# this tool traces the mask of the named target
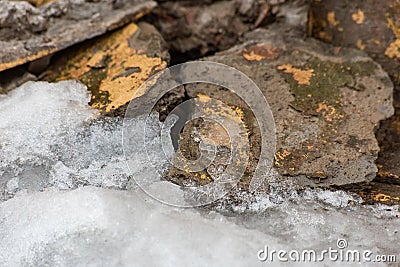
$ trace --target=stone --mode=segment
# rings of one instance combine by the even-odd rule
[[[169,61],[169,54],[165,42],[156,29],[151,25],[144,22],[137,24],[129,24],[121,29],[64,51],[53,58],[53,62],[41,79],[52,81],[57,81],[71,79],[78,79],[86,85],[92,94],[91,106],[100,110],[105,114],[114,115],[118,109],[128,103],[144,81],[157,72],[166,68]],[[120,114],[124,113],[123,109]]]
[[[225,50],[242,41],[244,34],[256,28],[265,27],[278,20],[285,30],[296,34],[306,32],[306,27],[308,4],[304,1],[272,1],[260,0],[256,1],[240,0],[218,1],[212,0],[210,1],[160,1],[159,6],[153,10],[151,15],[148,21],[155,25],[169,44],[171,50],[174,55],[173,63],[180,63],[186,60],[191,60]]]
[[[382,183],[395,184],[399,184],[400,170],[400,91],[400,78],[399,74],[400,62],[400,7],[398,2],[394,1],[335,1],[328,0],[324,1],[311,1],[309,23],[308,31],[310,35],[332,44],[338,47],[350,47],[357,48],[364,51],[377,62],[382,65],[383,69],[389,74],[394,84],[394,102],[395,112],[394,116],[382,122],[376,134],[381,149],[377,161],[377,165],[379,169],[378,175],[374,181],[378,182],[373,185],[382,189],[382,194],[387,194],[386,190],[387,186],[381,185]],[[369,187],[371,186],[366,184],[362,186]],[[370,194],[363,194],[366,196]]]
[[[27,2],[15,2],[4,0],[0,6],[0,71],[6,70],[14,67],[40,58],[54,53],[78,43],[95,37],[117,28],[137,19],[148,13],[157,4],[153,1],[141,0],[97,1],[71,1],[63,0],[55,1],[36,7]]]
[[[30,3],[35,6],[40,6],[47,3],[54,1],[57,1],[55,0],[15,0],[18,1],[26,1]]]
[[[302,186],[306,185],[317,186],[342,185],[372,180],[378,172],[374,161],[378,158],[379,147],[374,132],[381,121],[393,115],[392,97],[393,85],[387,73],[375,62],[364,53],[357,50],[344,48],[339,51],[334,47],[312,39],[303,39],[288,37],[278,29],[258,30],[248,35],[251,39],[242,44],[225,51],[203,59],[222,63],[238,69],[250,77],[260,88],[270,105],[275,119],[278,143],[276,151],[274,168],[282,179],[289,179]],[[259,131],[250,107],[246,106],[239,98],[226,90],[213,85],[197,84],[185,86],[186,94],[192,98],[202,94],[220,100],[245,115],[243,119],[248,129],[252,157],[240,187],[245,188],[257,163],[260,147]],[[181,136],[181,140],[188,139],[190,135]],[[246,55],[252,54],[257,56],[250,58]]]

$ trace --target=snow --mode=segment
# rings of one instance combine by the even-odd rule
[[[39,193],[17,194],[14,198],[0,204],[0,266],[258,266],[262,263],[257,258],[257,252],[267,246],[276,249],[312,249],[320,250],[335,246],[337,238],[345,237],[352,249],[370,249],[382,253],[398,253],[399,227],[398,220],[392,219],[398,211],[375,211],[357,206],[349,206],[345,209],[341,209],[321,203],[317,203],[316,199],[306,201],[299,199],[297,203],[289,201],[258,213],[238,213],[224,216],[214,211],[202,211],[191,209],[181,209],[163,205],[153,200],[137,189],[130,191],[119,191],[90,187],[85,187],[70,191],[47,190]],[[385,220],[376,217],[374,213],[387,216]]]
[[[135,184],[125,162],[121,143],[122,121],[117,118],[102,118],[86,104],[90,98],[84,85],[74,81],[67,81],[54,84],[42,82],[28,83],[4,96],[0,96],[0,235],[0,266],[264,266],[268,263],[257,260],[257,253],[266,246],[273,250],[312,249],[320,251],[329,247],[336,248],[338,238],[345,238],[351,249],[369,249],[376,253],[399,255],[398,246],[400,239],[399,208],[380,205],[364,206],[360,198],[341,191],[309,189],[300,192],[293,190],[290,184],[277,181],[271,184],[271,193],[267,195],[238,192],[236,196],[240,201],[220,200],[212,207],[192,209],[176,208],[159,203],[142,192]],[[147,152],[138,147],[132,147],[129,153],[136,155],[129,164],[133,176],[139,176],[144,180],[156,182],[149,185],[153,192],[170,193],[162,189],[166,182],[157,182],[153,169],[148,163]],[[177,191],[174,196],[183,202],[185,196]],[[326,264],[340,266],[344,263],[327,261]],[[309,263],[297,263],[298,266],[314,266]],[[159,128],[158,122],[153,120],[154,128]],[[274,266],[279,266],[281,262],[274,262]],[[142,132],[143,128],[138,128],[137,133]]]
[[[80,185],[91,185],[118,188],[124,188],[128,185],[129,175],[123,157],[122,144],[121,146],[122,123],[121,119],[98,119],[98,112],[87,105],[90,99],[87,89],[83,84],[75,81],[64,81],[56,84],[41,82],[29,82],[9,94],[1,99],[0,114],[0,152],[2,156],[0,162],[0,189],[5,188],[0,194],[0,198],[6,199],[12,196],[17,190],[24,189],[31,191],[41,190],[50,186],[55,186],[61,189],[75,188]]]

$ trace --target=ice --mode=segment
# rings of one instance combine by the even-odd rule
[[[267,245],[272,249],[312,249],[319,250],[335,247],[337,238],[346,238],[351,249],[370,249],[378,253],[398,253],[399,236],[398,232],[400,227],[395,215],[399,213],[397,209],[375,211],[356,205],[349,205],[341,210],[322,202],[318,203],[318,195],[308,200],[299,198],[297,202],[289,201],[258,213],[235,213],[225,216],[213,211],[173,208],[154,201],[139,190],[119,191],[89,187],[69,191],[48,190],[41,193],[17,194],[14,198],[0,204],[0,266],[261,266],[266,263],[257,260],[257,252]],[[385,220],[379,219],[376,215],[385,216]],[[308,262],[298,266],[311,266]],[[331,265],[341,266],[342,263],[332,263]]]
[[[295,190],[290,181],[274,180],[274,173],[270,173],[270,194],[254,194],[238,191],[232,193],[233,198],[224,198],[208,207],[193,209],[180,209],[161,204],[141,191],[135,184],[132,178],[140,177],[155,194],[174,194],[170,197],[184,202],[186,197],[178,188],[176,192],[164,190],[168,182],[158,181],[145,150],[140,146],[130,147],[126,152],[131,154],[130,162],[131,172],[127,168],[122,147],[122,120],[118,118],[103,118],[86,104],[91,99],[84,85],[74,81],[68,81],[53,84],[44,82],[28,83],[6,95],[0,96],[0,202],[0,266],[263,266],[268,263],[257,260],[257,253],[266,246],[274,250],[312,249],[320,251],[329,247],[335,248],[338,238],[346,238],[350,249],[370,249],[375,253],[399,255],[399,210],[397,206],[391,207],[380,205],[370,206],[364,205],[359,197],[344,192],[318,189]],[[139,127],[146,117],[138,117],[132,120],[132,138],[143,133],[143,128]],[[150,129],[160,129],[156,116],[150,116]],[[153,132],[148,137],[149,144],[161,137]],[[327,262],[327,265],[342,266],[342,262]],[[313,266],[309,263],[297,263],[298,266]],[[280,262],[274,261],[273,266],[280,266]],[[155,155],[158,160],[163,155]]]
[[[123,155],[121,140],[122,130],[122,120],[117,118],[100,118],[97,111],[89,107],[88,103],[90,99],[86,86],[76,81],[65,81],[53,84],[44,82],[29,82],[0,99],[0,155],[0,200],[12,197],[18,190],[39,191],[51,185],[61,189],[75,188],[81,185],[91,185],[122,189],[127,187],[130,177]]]

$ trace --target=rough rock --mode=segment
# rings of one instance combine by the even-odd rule
[[[56,0],[15,0],[18,1],[26,1],[32,4],[33,5],[37,6],[41,6],[42,5]]]
[[[174,63],[179,63],[188,59],[194,59],[220,51],[225,50],[242,41],[245,33],[259,27],[266,27],[275,21],[280,22],[282,27],[289,32],[306,32],[306,27],[308,4],[304,1],[290,1],[252,0],[231,0],[227,1],[160,1],[159,6],[153,10],[152,15],[149,20],[153,24],[159,29],[163,36],[170,46],[171,52],[174,56]]]
[[[26,71],[23,67],[17,67],[12,69],[4,71],[0,73],[0,94],[5,94],[12,90],[29,81],[36,81],[37,79],[38,78],[34,75]]]
[[[366,52],[386,70],[394,79],[395,84],[399,83],[400,79],[398,70],[400,66],[400,11],[398,1],[364,1],[360,0],[352,1],[341,1],[330,0],[326,1],[311,1],[309,28],[308,30],[311,35],[324,41],[329,42],[336,46],[347,47],[355,47]]]
[[[130,101],[134,93],[150,76],[167,67],[169,60],[169,54],[166,48],[165,42],[158,32],[152,25],[142,22],[136,25],[132,23],[112,33],[86,42],[78,46],[68,49],[53,57],[53,62],[41,79],[52,81],[57,81],[71,79],[77,79],[87,85],[92,94],[91,106],[111,115],[115,113],[118,108]]]
[[[339,47],[350,47],[357,48],[364,51],[382,66],[384,70],[388,72],[394,84],[394,99],[395,115],[387,120],[382,122],[376,134],[381,149],[377,162],[379,170],[374,186],[377,193],[374,195],[393,193],[395,188],[388,190],[392,184],[399,184],[400,170],[400,77],[399,73],[400,63],[400,10],[398,1],[312,1],[310,9],[309,34],[324,41]],[[364,195],[369,195],[371,185],[368,184],[360,185],[357,187],[359,191],[365,192]]]
[[[66,48],[72,45],[92,38],[103,34],[141,17],[147,13],[156,6],[156,2],[145,0],[92,1],[82,1],[84,0],[72,1],[62,0],[51,2],[38,7],[33,6],[27,2],[13,2],[5,0],[0,6],[0,71],[14,67],[45,56]]]
[[[295,181],[302,185],[340,185],[372,180],[376,176],[377,169],[374,162],[378,156],[379,148],[374,132],[379,122],[393,115],[392,97],[393,87],[389,77],[377,63],[360,51],[352,49],[339,49],[311,39],[286,38],[280,30],[258,30],[248,35],[250,41],[226,51],[205,59],[222,63],[236,68],[250,77],[258,85],[268,101],[274,115],[277,132],[278,144],[275,156],[275,169],[281,177]],[[248,175],[253,170],[261,147],[250,108],[226,90],[210,85],[199,84],[184,87],[188,96],[193,97],[203,94],[222,101],[233,108],[239,108],[242,114],[249,114],[243,118],[250,131],[250,144],[253,157],[248,168]]]

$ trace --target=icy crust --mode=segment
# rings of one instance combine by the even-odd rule
[[[375,253],[398,254],[399,234],[398,209],[385,207],[373,209],[351,204],[339,209],[321,200],[327,199],[326,194],[345,201],[348,196],[340,196],[340,193],[309,192],[310,199],[299,198],[295,201],[286,201],[277,206],[264,209],[257,213],[232,213],[228,217],[212,211],[202,211],[191,209],[180,209],[160,204],[136,189],[128,191],[119,191],[90,187],[85,187],[74,190],[66,191],[51,190],[28,194],[17,194],[14,198],[0,204],[0,266],[259,266],[267,263],[258,261],[257,252],[267,246],[271,249],[280,249],[293,250],[312,249],[319,251],[330,248],[337,249],[336,242],[339,237],[347,240],[349,249],[370,249]],[[314,263],[295,263],[301,266],[319,266]],[[330,266],[343,266],[342,262],[328,262]],[[274,266],[283,264],[275,261]]]
[[[51,147],[59,142],[61,137],[67,134],[83,122],[97,113],[86,104],[90,101],[90,95],[88,94],[85,86],[75,81],[64,81],[56,84],[52,84],[44,82],[29,82],[6,95],[2,95],[0,99],[0,114],[1,118],[0,125],[0,131],[1,153],[5,156],[2,160],[2,167],[18,161],[22,163],[39,161],[40,156],[52,154]]]
[[[85,85],[75,81],[64,81],[53,84],[44,82],[28,83],[0,98],[0,161],[0,197],[4,200],[10,198],[19,190],[37,191],[52,186],[62,189],[74,188],[80,185],[91,185],[118,188],[126,188],[129,178],[128,171],[124,162],[121,142],[122,126],[122,121],[118,119],[104,119],[98,118],[98,112],[89,107],[90,96]]]

